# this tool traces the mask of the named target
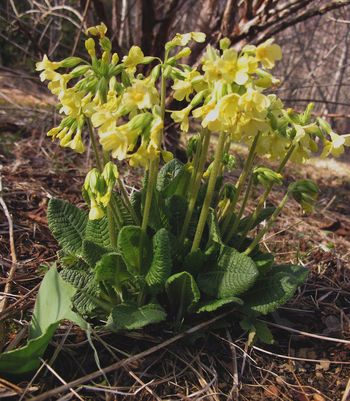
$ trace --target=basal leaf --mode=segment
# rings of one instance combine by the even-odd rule
[[[168,278],[166,282],[165,288],[168,296],[169,302],[174,310],[179,316],[183,316],[187,312],[188,312],[196,305],[200,298],[200,292],[197,285],[195,280],[191,274],[185,271],[180,273],[175,274]]]
[[[268,207],[263,209],[262,209],[251,228],[252,229],[265,220],[267,220],[273,213],[275,211],[275,207]],[[247,224],[251,217],[251,215],[248,215],[240,221],[237,231],[238,232],[242,232],[245,228]]]
[[[103,217],[102,219],[98,220],[90,220],[87,222],[85,235],[85,239],[92,242],[101,247],[111,250],[113,249],[110,239],[108,226],[108,222],[107,217]]]
[[[75,288],[78,289],[82,289],[86,288],[93,279],[94,277],[93,273],[91,273],[91,271],[79,269],[71,268],[65,268],[59,273],[63,280],[71,285]]]
[[[170,275],[172,266],[171,251],[169,236],[167,230],[163,228],[156,233],[153,238],[153,257],[151,265],[149,270],[146,276],[146,282],[149,287],[150,292],[154,294],[158,293],[162,289],[167,279]]]
[[[183,226],[184,219],[187,211],[187,203],[186,199],[181,196],[177,195],[172,195],[171,197],[166,199],[165,208],[166,206],[166,213],[169,226],[171,231],[175,236],[179,235]]]
[[[204,252],[199,248],[198,249],[186,255],[184,259],[183,265],[185,270],[192,274],[196,276],[202,269],[207,257],[206,256]]]
[[[175,193],[179,184],[180,184],[181,178],[183,178],[185,174],[184,164],[180,161],[174,158],[169,162],[164,165],[160,170],[157,179],[156,189],[160,192],[169,197]]]
[[[253,261],[250,257],[238,252],[234,249],[226,246],[222,246],[217,263],[207,271],[199,274],[197,279],[199,287],[202,291],[210,296],[220,299],[236,296],[245,293],[254,283],[258,276],[258,270]]]
[[[264,253],[260,251],[257,251],[252,257],[258,269],[260,275],[262,275],[266,274],[270,271],[272,266],[274,262],[274,256],[270,253]]]
[[[216,215],[213,209],[211,207],[209,214],[209,238],[213,241],[219,244],[222,244],[221,234],[220,231]]]
[[[140,227],[136,226],[124,226],[120,231],[118,237],[118,249],[123,258],[129,272],[137,275],[144,274],[147,272],[151,262],[152,254],[152,245],[150,239],[145,235],[143,240],[142,261],[140,257],[140,250],[142,231]]]
[[[51,199],[48,206],[48,225],[53,235],[63,249],[68,253],[81,254],[82,244],[85,234],[85,230],[88,219],[86,213],[80,209],[69,203],[58,199]]]
[[[273,266],[269,274],[259,279],[251,290],[244,297],[245,302],[244,309],[249,308],[255,311],[263,314],[267,314],[276,310],[280,306],[286,303],[294,294],[298,286],[302,284],[307,279],[308,270],[301,266],[293,265],[282,265],[278,266]]]
[[[125,265],[120,255],[116,253],[111,253],[103,256],[101,260],[97,264],[95,270],[95,280],[98,282],[102,281],[110,284],[120,289],[123,284],[124,283],[132,278],[126,269]]]
[[[88,240],[84,240],[83,242],[82,251],[82,257],[87,264],[91,267],[94,268],[96,264],[102,257],[104,255],[109,252],[109,250],[95,243]]]
[[[125,205],[121,197],[117,192],[113,192],[112,200],[119,211],[122,218],[122,226],[131,225],[135,224],[135,223],[129,211]]]
[[[243,301],[239,298],[235,297],[230,297],[232,298],[228,298],[218,299],[199,304],[196,313],[208,312],[212,312],[224,306],[229,304],[234,303],[241,305],[243,305]]]
[[[110,329],[114,331],[127,330],[132,330],[139,329],[147,325],[159,322],[165,320],[166,316],[165,312],[161,306],[157,304],[148,304],[143,306],[139,306],[132,304],[121,304],[114,307],[108,319],[107,326]]]
[[[64,319],[68,319],[76,323],[86,329],[86,322],[71,310],[71,299],[76,290],[62,279],[55,268],[50,268],[46,274],[41,284],[36,301],[30,326],[29,341],[24,347],[0,354],[0,372],[16,374],[26,373],[38,368],[40,364],[39,358],[42,357],[60,321]]]

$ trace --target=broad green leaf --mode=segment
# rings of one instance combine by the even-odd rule
[[[262,209],[251,228],[252,229],[265,220],[267,220],[272,215],[275,210],[275,207],[268,207],[263,209]],[[237,232],[242,232],[245,228],[247,224],[251,217],[251,215],[248,215],[248,216],[242,219],[239,224]]]
[[[198,310],[197,308],[196,313],[208,312],[212,312],[228,304],[235,303],[241,305],[243,305],[243,301],[239,298],[235,297],[230,297],[232,298],[226,298],[213,300],[208,302],[202,303],[198,305]]]
[[[167,230],[163,228],[156,233],[153,238],[153,257],[151,265],[145,279],[151,293],[155,294],[162,290],[165,283],[167,279],[170,275],[172,266],[171,251],[169,236]]]
[[[51,268],[46,274],[41,284],[37,297],[30,326],[30,330],[29,341],[24,347],[0,354],[0,372],[15,374],[27,373],[38,368],[40,364],[39,358],[42,357],[51,339],[61,320],[68,319],[78,324],[83,328],[86,328],[86,324],[83,319],[71,310],[71,299],[76,290],[62,279],[55,268]]]
[[[183,316],[187,312],[188,312],[196,305],[200,298],[200,292],[195,281],[195,280],[191,274],[185,271],[180,273],[175,274],[168,278],[166,282],[165,288],[168,296],[169,302],[174,310],[179,316]]]
[[[95,270],[95,278],[97,282],[103,281],[117,287],[119,289],[121,288],[122,284],[129,280],[132,276],[127,272],[125,265],[120,255],[115,253],[111,253],[103,256],[101,260],[97,264]]]
[[[157,323],[166,319],[166,313],[160,305],[156,304],[148,304],[143,306],[139,306],[132,304],[126,304],[121,304],[114,307],[110,315],[106,326],[113,331],[128,330],[132,330],[139,329],[145,326],[150,324]]]
[[[131,274],[135,274],[137,275],[144,274],[147,272],[151,262],[152,254],[152,245],[150,239],[145,235],[143,239],[142,259],[141,261],[140,254],[140,250],[142,231],[140,227],[136,226],[124,226],[120,231],[118,237],[118,249],[124,260],[128,270]]]
[[[109,250],[95,243],[88,240],[84,240],[83,242],[82,249],[82,257],[87,264],[91,267],[94,268],[96,264],[102,257],[104,255],[109,252]]]
[[[141,210],[142,196],[142,192],[140,191],[134,191],[130,196],[130,201],[133,208],[140,221],[142,220]]]
[[[82,242],[84,238],[86,225],[88,220],[85,212],[69,203],[58,199],[51,199],[48,206],[48,225],[53,235],[63,249],[66,253],[81,254]]]
[[[210,207],[209,218],[209,238],[214,242],[219,244],[223,244],[222,243],[221,235],[218,223],[217,218],[213,209],[211,208]]]
[[[93,273],[92,272],[88,270],[84,270],[76,268],[65,268],[59,273],[63,280],[71,285],[75,288],[78,289],[82,289],[86,288],[93,279],[94,277]]]
[[[105,318],[106,314],[109,314],[112,307],[112,305],[105,301],[101,299],[101,291],[99,287],[96,282],[92,281],[86,286],[87,287],[77,290],[72,299],[73,310],[86,319],[91,319],[101,317]]]
[[[113,192],[112,200],[114,204],[118,209],[122,218],[122,226],[131,225],[135,224],[135,223],[129,211],[125,205],[121,197],[117,192]]]
[[[270,253],[264,253],[260,251],[257,251],[252,257],[258,269],[260,275],[262,275],[266,274],[270,271],[272,266],[274,262],[274,256]]]
[[[108,226],[108,222],[107,217],[103,217],[102,219],[98,220],[90,220],[87,222],[85,236],[85,240],[93,242],[101,247],[111,250],[113,249],[110,239]]]
[[[181,231],[187,210],[187,201],[181,196],[177,195],[173,195],[169,198],[167,198],[165,203],[167,219],[168,221],[169,227],[172,233],[177,236],[179,235]]]
[[[279,265],[273,266],[269,274],[259,279],[251,290],[244,296],[245,302],[244,309],[249,308],[255,311],[263,314],[267,314],[276,310],[281,305],[285,304],[294,294],[298,286],[302,284],[306,279],[308,274],[308,270],[301,266],[293,265]]]
[[[199,248],[198,249],[186,255],[186,256],[183,263],[184,269],[193,275],[196,275],[201,271],[204,264],[206,260],[206,256],[204,252]]]
[[[168,197],[172,195],[176,192],[178,186],[180,185],[181,179],[185,178],[186,172],[184,165],[182,162],[174,158],[169,162],[164,165],[160,170],[157,179],[156,189],[163,194]]]
[[[253,261],[250,257],[238,252],[234,249],[226,246],[222,246],[216,266],[211,267],[209,270],[198,275],[198,285],[201,290],[208,295],[219,299],[232,297],[245,293],[254,283],[258,276],[258,271]]]

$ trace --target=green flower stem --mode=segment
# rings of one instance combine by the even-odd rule
[[[249,255],[259,243],[263,237],[266,233],[271,228],[279,214],[280,214],[286,203],[289,197],[289,192],[287,192],[287,193],[282,200],[271,216],[264,228],[260,231],[249,246],[244,252],[247,255]]]
[[[246,205],[250,195],[252,187],[253,181],[253,174],[251,174],[248,183],[243,200],[239,211],[235,219],[234,223],[229,232],[227,236],[227,238],[232,238],[233,236],[236,232],[239,225],[241,219],[244,213]]]
[[[188,208],[185,217],[184,222],[180,236],[179,244],[182,244],[186,236],[188,229],[193,213],[197,199],[200,187],[204,169],[208,150],[210,139],[210,133],[206,128],[203,132],[203,142],[201,148],[197,166],[194,171],[194,180],[192,184],[189,189],[190,191]]]
[[[192,246],[191,251],[192,252],[198,249],[200,243],[207,219],[209,211],[215,188],[216,182],[220,169],[222,163],[222,159],[224,147],[227,136],[225,132],[220,132],[219,138],[215,153],[214,160],[211,171],[209,179],[206,193],[196,230],[195,235]]]
[[[128,210],[132,217],[135,223],[135,224],[140,225],[140,222],[138,216],[137,216],[131,203],[127,192],[126,190],[122,179],[119,178],[117,179],[119,188],[121,193],[124,204]]]
[[[232,201],[223,215],[224,219],[222,230],[222,234],[225,234],[227,230],[233,214],[236,205],[243,188],[245,182],[252,169],[254,160],[256,153],[256,149],[260,135],[260,131],[254,139],[244,166],[237,183],[236,192]]]
[[[238,245],[237,244],[238,248],[242,243],[244,239],[247,235],[260,213],[270,193],[274,183],[270,183],[266,188],[263,194],[260,198],[256,207],[243,232],[242,233],[242,237]],[[277,173],[281,173],[291,156],[295,148],[295,145],[291,145],[283,160],[281,162],[277,170]],[[228,238],[229,241],[232,238]]]
[[[190,193],[188,198],[190,198],[191,197],[192,189],[196,179],[198,168],[200,157],[202,153],[203,142],[204,138],[204,129],[202,129],[200,133],[199,141],[198,141],[195,154],[192,161],[192,171],[189,185],[189,189]]]
[[[98,151],[96,140],[94,133],[93,127],[90,119],[87,119],[87,123],[88,127],[89,135],[93,150],[95,155],[96,163],[97,167],[100,172],[102,172],[103,168],[103,165],[101,161],[100,155]]]
[[[151,206],[152,202],[153,190],[155,186],[157,180],[159,161],[159,155],[157,159],[150,161],[149,166],[149,174],[148,178],[146,196],[141,227],[143,233],[145,234],[147,229],[150,211]],[[166,100],[166,78],[164,74],[164,67],[169,55],[169,51],[165,52],[164,62],[162,65],[161,88],[160,107],[160,116],[163,122],[163,128],[160,133],[158,140],[158,147],[160,147],[164,131],[165,104]],[[142,250],[143,243],[142,239],[140,246],[140,250]],[[142,251],[139,252],[142,254]]]

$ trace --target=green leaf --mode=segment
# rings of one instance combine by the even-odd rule
[[[42,357],[51,339],[61,320],[68,319],[78,324],[83,328],[86,328],[86,323],[76,314],[71,309],[71,299],[75,292],[75,289],[60,277],[55,268],[51,268],[45,276],[41,284],[37,297],[30,326],[30,339],[24,347],[0,354],[0,372],[15,374],[27,373],[38,368],[40,364],[39,358]]]
[[[214,242],[220,244],[222,244],[221,234],[220,231],[216,215],[213,209],[211,208],[210,207],[209,218],[209,238]]]
[[[168,197],[174,195],[181,181],[186,175],[186,171],[183,163],[177,159],[174,158],[169,162],[164,165],[160,170],[157,179],[156,189],[163,194]]]
[[[58,199],[51,199],[48,206],[48,225],[53,235],[63,249],[68,253],[81,254],[82,242],[84,238],[86,225],[88,220],[85,212],[69,203]]]
[[[273,266],[269,274],[258,279],[254,287],[244,296],[245,304],[244,309],[249,308],[254,311],[264,314],[267,314],[276,310],[281,305],[285,304],[294,294],[298,286],[302,284],[306,279],[308,274],[308,270],[301,266],[293,265],[278,265]]]
[[[59,273],[63,280],[71,285],[75,288],[78,289],[82,289],[86,288],[93,279],[94,277],[93,273],[92,273],[87,270],[78,269],[74,268],[65,268]]]
[[[92,242],[101,247],[111,250],[113,249],[110,240],[107,217],[103,217],[102,219],[98,220],[90,220],[87,222],[85,235],[85,239]]]
[[[153,238],[153,257],[152,261],[151,266],[147,274],[145,279],[151,293],[156,294],[162,289],[167,279],[170,275],[172,266],[171,251],[169,235],[167,230],[163,228],[156,233]]]
[[[103,256],[101,260],[97,264],[95,270],[95,280],[98,282],[103,281],[111,284],[119,289],[120,289],[123,284],[124,283],[132,278],[132,277],[127,271],[124,263],[120,255],[116,253],[111,253]]]
[[[174,195],[169,198],[167,198],[165,203],[166,211],[167,218],[170,229],[173,234],[177,236],[180,234],[183,224],[187,210],[187,201],[182,196]]]
[[[148,304],[143,306],[139,306],[132,304],[126,304],[121,304],[114,307],[108,319],[107,327],[113,331],[128,330],[132,330],[139,329],[145,326],[150,324],[157,323],[166,319],[166,313],[160,305],[156,304]]]
[[[199,305],[198,306],[198,310],[197,308],[196,313],[208,312],[212,312],[228,304],[235,303],[241,305],[243,305],[243,301],[239,298],[235,297],[230,297],[232,298],[228,298],[218,299],[203,303]]]
[[[198,249],[186,255],[184,259],[183,265],[185,270],[194,275],[196,275],[201,271],[204,264],[207,258],[205,254],[199,247]]]
[[[118,209],[121,215],[122,219],[122,226],[131,225],[135,224],[135,223],[129,211],[125,205],[121,197],[117,192],[113,192],[112,196],[112,200]]]
[[[104,301],[100,298],[102,292],[96,282],[92,281],[84,288],[77,290],[72,299],[73,310],[75,311],[84,318],[90,320],[97,317],[105,317],[109,313],[112,307],[111,304]]]
[[[166,282],[165,288],[168,296],[169,301],[174,311],[178,313],[178,316],[183,316],[186,311],[189,312],[195,305],[199,301],[200,297],[200,292],[195,281],[195,280],[191,274],[185,271],[180,273],[175,274],[168,278]]]
[[[134,191],[130,196],[130,201],[133,208],[136,214],[140,221],[142,220],[141,210],[142,196],[142,191]]]
[[[260,275],[262,275],[266,274],[270,271],[272,266],[274,262],[274,256],[270,253],[264,253],[260,251],[257,251],[256,253],[252,255],[252,259],[253,259],[258,269]]]
[[[197,280],[200,289],[208,295],[219,299],[232,297],[245,293],[254,283],[258,276],[258,271],[253,261],[250,257],[238,252],[235,249],[222,245],[216,267],[215,265],[207,272],[200,273]]]
[[[247,317],[239,322],[242,329],[249,332],[248,341],[248,345],[252,345],[255,341],[257,339],[266,344],[274,344],[274,339],[272,333],[268,327],[265,322],[258,321],[254,318]]]
[[[95,267],[96,263],[102,258],[102,256],[109,252],[109,250],[95,243],[88,240],[84,240],[83,242],[82,249],[82,257],[87,264],[91,267]]]
[[[143,234],[141,228],[137,226],[124,226],[120,231],[118,237],[118,249],[124,260],[128,270],[131,274],[135,274],[137,275],[144,274],[147,272],[151,262],[152,254],[152,245],[150,239],[145,234],[143,241],[143,255],[142,260],[140,266],[140,251],[141,237]]]
[[[274,212],[276,208],[274,207],[268,207],[263,209],[262,209],[251,228],[251,230],[257,226],[257,225],[271,217],[271,216]],[[244,231],[245,228],[252,215],[250,214],[241,220],[238,227],[237,231],[238,233]]]

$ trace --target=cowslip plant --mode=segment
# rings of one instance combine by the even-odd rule
[[[270,92],[279,81],[269,72],[282,56],[280,47],[271,39],[257,46],[247,45],[239,52],[231,47],[228,39],[221,39],[219,50],[207,45],[200,65],[194,68],[181,61],[191,53],[190,42],[205,42],[205,34],[198,32],[178,34],[166,44],[164,59],[144,55],[139,47],[133,46],[127,55],[120,60],[106,35],[106,26],[102,24],[87,30],[89,37],[85,43],[90,60],[72,57],[54,63],[46,57],[36,65],[42,80],[49,80],[48,87],[58,99],[63,117],[59,125],[49,131],[48,135],[62,146],[82,154],[90,143],[95,156],[95,167],[87,173],[82,192],[89,208],[88,212],[59,199],[50,200],[48,210],[49,227],[62,248],[58,254],[60,273],[47,273],[57,282],[56,289],[62,291],[74,314],[87,324],[114,331],[139,329],[150,324],[166,321],[177,329],[187,322],[191,316],[209,313],[230,305],[235,307],[241,317],[241,326],[267,341],[272,340],[267,327],[255,319],[258,315],[270,313],[289,300],[306,278],[307,270],[299,265],[275,264],[273,254],[263,251],[260,244],[290,198],[294,198],[307,213],[312,211],[318,192],[317,186],[308,179],[291,183],[276,207],[264,207],[272,188],[283,184],[285,167],[288,161],[303,163],[320,150],[325,157],[330,154],[338,156],[350,142],[350,137],[337,135],[323,119],[313,119],[311,103],[302,114],[285,108],[279,98]],[[199,128],[188,138],[187,163],[181,162],[163,147],[165,122],[170,118],[186,134],[192,125]],[[129,195],[123,183],[121,161],[126,161],[131,169],[144,169],[141,188]],[[227,173],[236,168],[236,158],[231,153],[231,143],[245,144],[248,151],[237,181]],[[250,213],[247,205],[254,204],[252,193],[257,188],[263,192]],[[277,162],[276,170],[260,164],[263,158]],[[52,279],[45,278],[41,288],[52,284]],[[70,318],[69,312],[59,318]],[[176,109],[169,110],[167,104]]]

